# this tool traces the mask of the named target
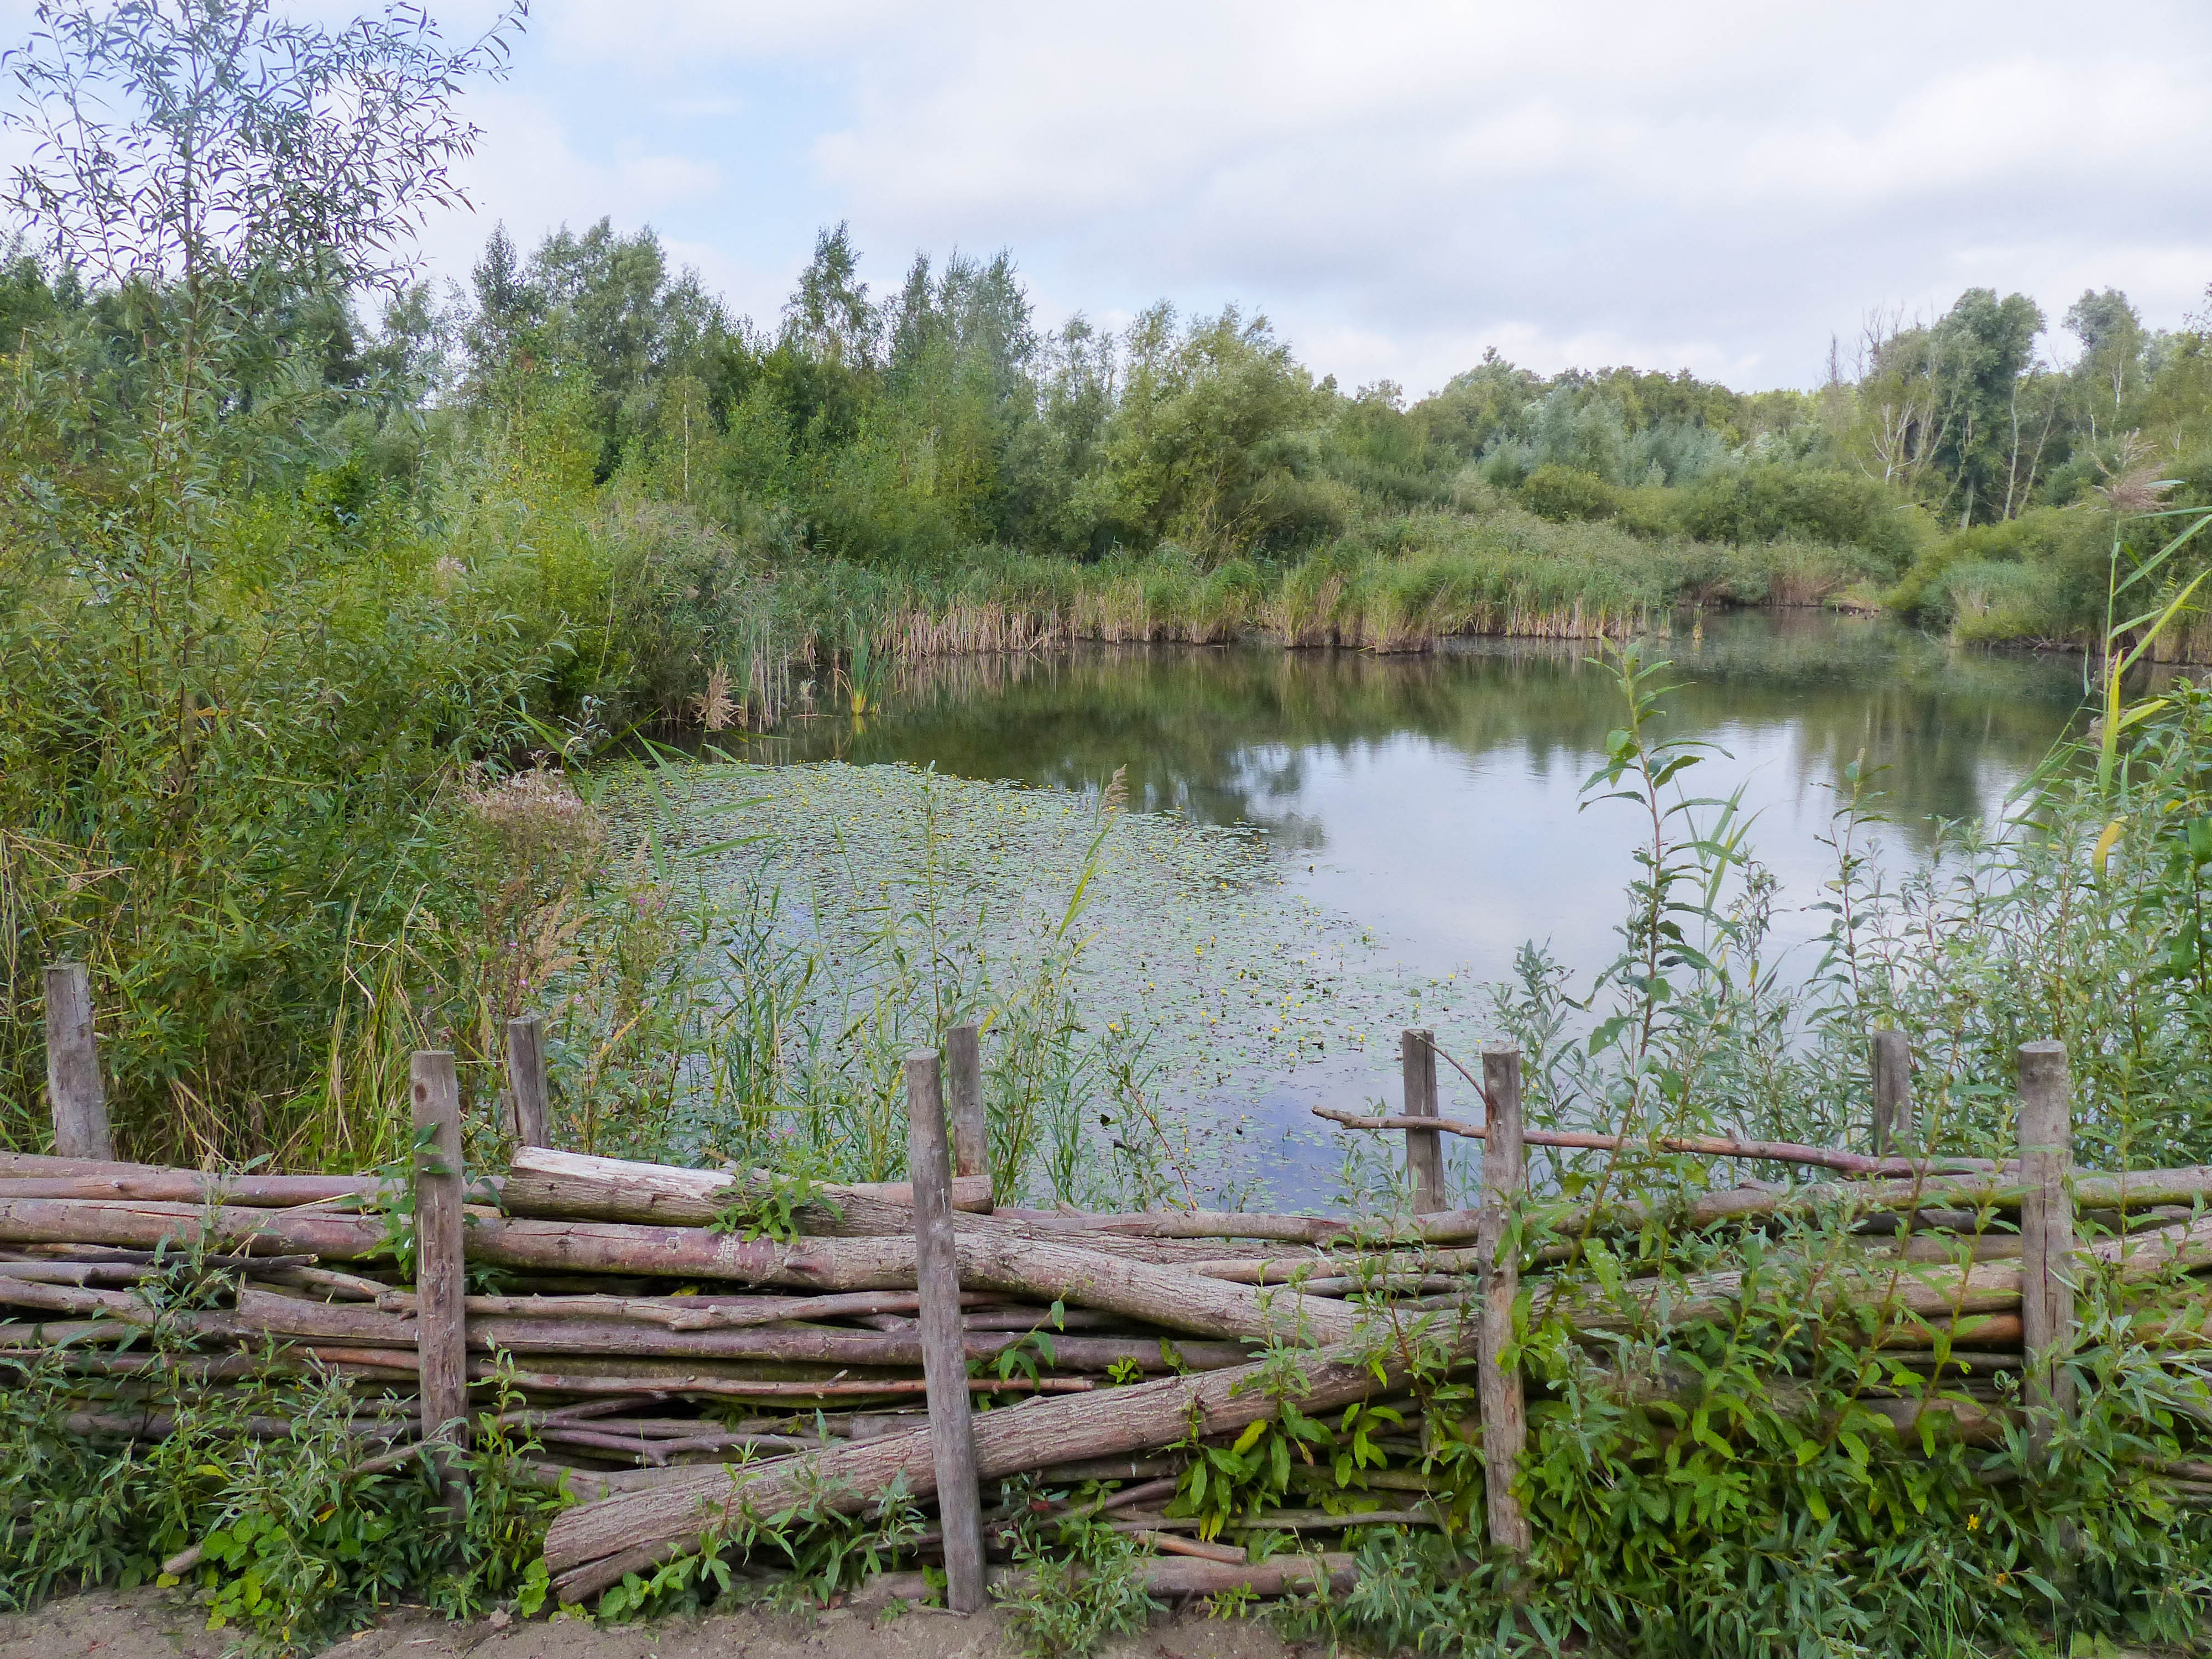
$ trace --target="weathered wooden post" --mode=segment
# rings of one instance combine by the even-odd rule
[[[414,1170],[416,1333],[423,1436],[450,1449],[432,1454],[432,1479],[448,1494],[465,1475],[454,1453],[469,1444],[466,1389],[462,1139],[459,1098],[453,1054],[442,1051],[417,1051],[410,1060],[412,1120],[418,1145]]]
[[[945,1034],[953,1174],[959,1177],[988,1175],[988,1131],[982,1102],[979,1027],[972,1022],[953,1027]]]
[[[1405,1115],[1437,1117],[1439,1109],[1433,1033],[1425,1030],[1407,1029],[1401,1032],[1401,1065]],[[1415,1213],[1431,1213],[1449,1209],[1441,1132],[1408,1129],[1405,1133],[1407,1167],[1412,1181]]]
[[[520,1146],[551,1146],[549,1102],[545,1074],[544,1026],[541,1017],[532,1014],[508,1020],[507,1066],[509,1091],[509,1131]]]
[[[1505,1364],[1502,1357],[1514,1343],[1513,1311],[1518,1287],[1517,1243],[1508,1249],[1510,1224],[1526,1182],[1519,1049],[1510,1043],[1486,1044],[1483,1055],[1486,1133],[1477,1237],[1482,1293],[1479,1340],[1479,1389],[1486,1474],[1486,1515],[1492,1547],[1524,1559],[1531,1548],[1530,1526],[1512,1489],[1527,1440],[1526,1413],[1520,1366]]]
[[[82,963],[66,962],[45,969],[45,1023],[48,1087],[57,1156],[106,1161],[114,1156],[98,1054],[88,971]]]
[[[2019,1074],[2018,1134],[2021,1188],[2021,1317],[2026,1363],[2025,1398],[2031,1410],[2030,1432],[2039,1449],[2048,1443],[2053,1419],[2072,1410],[2072,1382],[2063,1364],[2074,1346],[2075,1326],[2071,1257],[2075,1243],[2070,1188],[2070,1082],[2065,1048],[2056,1041],[2024,1043],[2017,1051]]]
[[[930,1429],[947,1577],[947,1605],[958,1613],[979,1613],[987,1603],[979,1489],[965,1356],[951,1203],[951,1176],[939,1058],[933,1051],[915,1050],[905,1060],[916,1251],[919,1319]]]
[[[1871,1062],[1874,1101],[1873,1115],[1874,1151],[1877,1156],[1887,1156],[1895,1146],[1911,1151],[1916,1148],[1909,1042],[1902,1031],[1885,1030],[1873,1035]]]

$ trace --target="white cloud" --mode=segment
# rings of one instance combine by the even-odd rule
[[[1546,368],[1588,355],[1802,382],[1818,373],[1830,331],[1848,331],[1866,307],[1974,281],[2033,289],[2055,307],[2087,266],[2167,313],[2212,272],[2176,283],[2203,237],[2158,238],[2204,220],[2209,195],[2194,160],[2212,146],[2203,15],[2157,4],[2115,8],[2086,43],[2076,16],[2054,7],[1866,5],[1798,15],[1736,4],[1344,8],[1296,3],[1259,10],[1231,5],[978,11],[854,49],[854,113],[816,144],[823,184],[871,243],[1010,244],[1044,270],[1062,304],[1145,287],[1243,298],[1275,315],[1317,367],[1431,386],[1465,362],[1468,343],[1518,342]],[[1972,254],[2004,230],[2022,256],[2002,270]]]
[[[618,185],[632,205],[647,209],[713,195],[721,183],[720,170],[712,164],[681,156],[639,156],[622,161],[616,170]]]
[[[562,223],[579,228],[607,216],[623,230],[634,230],[663,210],[713,196],[721,186],[720,169],[710,161],[693,156],[635,153],[592,157],[580,154],[571,134],[551,102],[518,86],[478,91],[470,99],[470,114],[485,132],[475,155],[458,170],[475,211],[437,216],[425,233],[423,251],[430,266],[457,276],[473,262],[495,222],[504,222],[515,240],[526,247]]]
[[[1328,0],[1141,0],[1023,7],[999,1],[539,0],[512,81],[471,96],[487,140],[467,172],[480,213],[434,227],[428,248],[440,269],[464,270],[495,217],[526,240],[561,222],[653,223],[742,309],[771,316],[816,225],[849,218],[878,283],[894,282],[913,248],[1014,248],[1046,318],[1125,316],[1163,293],[1196,310],[1233,300],[1269,314],[1310,364],[1348,386],[1385,376],[1424,392],[1495,345],[1538,368],[1620,360],[1763,384],[1809,381],[1870,307],[1939,308],[1972,283],[2027,290],[2056,317],[2084,285],[2125,287],[2158,324],[2177,324],[2211,279],[2212,15],[2198,0],[2108,0],[2091,21],[2071,0],[1866,0],[1790,8],[1763,0],[1386,0],[1354,9]],[[495,0],[459,0],[448,34],[482,27]],[[0,0],[0,19],[27,15],[23,0]]]

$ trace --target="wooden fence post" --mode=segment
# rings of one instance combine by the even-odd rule
[[[1887,1030],[1876,1031],[1872,1038],[1873,1126],[1874,1152],[1878,1156],[1889,1156],[1893,1147],[1916,1148],[1909,1042],[1902,1031]]]
[[[988,1131],[982,1102],[979,1027],[972,1022],[953,1027],[945,1034],[953,1173],[961,1177],[989,1174]]]
[[[549,1103],[545,1075],[544,1027],[542,1017],[533,1014],[508,1020],[507,1066],[509,1091],[509,1131],[520,1146],[551,1146]]]
[[[2063,1364],[2074,1346],[2075,1328],[2073,1274],[2074,1222],[2070,1187],[2070,1082],[2065,1048],[2056,1041],[2024,1043],[2017,1051],[2019,1074],[2018,1136],[2022,1200],[2021,1229],[2022,1245],[2021,1292],[2027,1404],[2031,1407],[2030,1432],[2039,1450],[2048,1443],[2053,1418],[2069,1412],[2074,1403],[2071,1380]]]
[[[1407,1029],[1401,1032],[1401,1067],[1405,1115],[1437,1117],[1439,1111],[1433,1032],[1425,1030]],[[1448,1209],[1442,1134],[1435,1131],[1407,1130],[1405,1136],[1407,1166],[1412,1181],[1415,1213],[1431,1213]]]
[[[68,962],[45,969],[45,1023],[48,1088],[57,1156],[109,1162],[114,1155],[99,1060],[88,971],[82,963]]]
[[[915,1050],[905,1060],[919,1297],[919,1320],[930,1430],[947,1576],[947,1605],[957,1613],[981,1612],[987,1603],[980,1503],[951,1210],[951,1176],[939,1058],[932,1050]]]
[[[423,1437],[463,1450],[468,1444],[464,1261],[463,1162],[459,1099],[453,1054],[442,1051],[417,1051],[411,1058],[412,1120],[419,1145],[414,1170],[416,1332]],[[435,1484],[449,1493],[465,1475],[451,1449],[432,1453],[431,1471]]]
[[[1514,1344],[1513,1310],[1518,1287],[1517,1244],[1508,1249],[1509,1224],[1526,1182],[1519,1050],[1509,1043],[1486,1044],[1482,1056],[1486,1135],[1482,1162],[1483,1200],[1479,1212],[1477,1241],[1482,1294],[1479,1340],[1479,1386],[1486,1477],[1486,1516],[1493,1548],[1525,1559],[1532,1542],[1529,1524],[1512,1489],[1526,1442],[1526,1413],[1520,1366],[1504,1364],[1500,1357]]]

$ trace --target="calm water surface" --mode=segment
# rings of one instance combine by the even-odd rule
[[[1310,939],[1296,923],[1203,965],[1133,1014],[1157,1024],[1163,1051],[1184,1057],[1160,1074],[1165,1100],[1210,1149],[1204,1167],[1222,1194],[1297,1203],[1326,1203],[1337,1153],[1310,1109],[1398,1103],[1396,1027],[1418,1019],[1455,1048],[1492,1032],[1480,985],[1508,977],[1523,941],[1543,943],[1581,981],[1612,958],[1644,816],[1625,801],[1581,806],[1582,787],[1624,714],[1620,688],[1582,647],[1472,641],[1421,657],[1245,647],[1093,648],[1047,659],[974,658],[923,665],[860,730],[846,719],[799,720],[749,747],[750,759],[915,763],[956,775],[1074,789],[1098,789],[1123,768],[1133,807],[1255,828],[1294,896],[1310,898],[1338,939],[1369,933],[1355,951],[1365,993],[1341,976],[1322,999],[1312,1044],[1267,1047],[1298,999]],[[1757,856],[1778,878],[1773,933],[1802,974],[1814,964],[1835,855],[1822,842],[1854,760],[1884,793],[1881,863],[1895,872],[1928,853],[1937,823],[1994,813],[2060,735],[2081,702],[2079,660],[1960,651],[1883,621],[1803,614],[1735,616],[1680,626],[1666,645],[1680,688],[1667,701],[1668,730],[1717,746],[1687,777],[1696,795],[1742,794]],[[1102,940],[1101,948],[1144,956],[1146,944]],[[1206,1012],[1222,985],[1249,993]]]
[[[1625,802],[1577,810],[1580,791],[1623,713],[1619,689],[1582,647],[1517,641],[1456,641],[1428,657],[1239,647],[1097,647],[1049,659],[965,659],[933,664],[892,691],[884,714],[856,733],[842,720],[797,721],[755,757],[911,762],[958,775],[1095,788],[1125,767],[1132,806],[1258,827],[1297,888],[1372,929],[1385,955],[1414,970],[1504,977],[1523,940],[1546,941],[1568,966],[1587,971],[1609,960],[1641,817]],[[1758,854],[1781,882],[1776,933],[1784,939],[1814,938],[1826,919],[1808,909],[1835,869],[1826,836],[1846,766],[1859,759],[1887,797],[1884,861],[1895,867],[1927,851],[1936,821],[1990,814],[2049,749],[2081,701],[2078,659],[1989,654],[1954,647],[1886,622],[1809,613],[1741,614],[1679,627],[1666,646],[1680,688],[1668,701],[1669,731],[1718,746],[1688,778],[1701,796],[1741,791]]]

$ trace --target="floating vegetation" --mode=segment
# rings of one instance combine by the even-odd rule
[[[928,1024],[982,1018],[988,1050],[1051,1005],[1067,1026],[1054,1089],[1077,1091],[1060,1114],[1120,1160],[1139,1188],[1213,1203],[1309,1193],[1331,1142],[1310,1126],[1310,1103],[1352,1103],[1395,1089],[1399,1029],[1407,1023],[1436,1024],[1445,1043],[1473,1045],[1481,1034],[1474,987],[1395,972],[1369,932],[1292,891],[1257,829],[1199,824],[1178,813],[1110,811],[1099,792],[1024,787],[901,765],[705,766],[684,775],[684,811],[712,900],[753,943],[721,967],[730,1007],[762,1007],[764,975],[800,980],[810,1046],[837,1031],[878,1048],[935,1041]],[[884,1070],[884,1156],[848,1172],[885,1179],[904,1146],[889,1069]],[[1080,1178],[1055,1197],[1084,1199]],[[1073,1170],[1086,1163],[1072,1147],[1061,1158]]]

